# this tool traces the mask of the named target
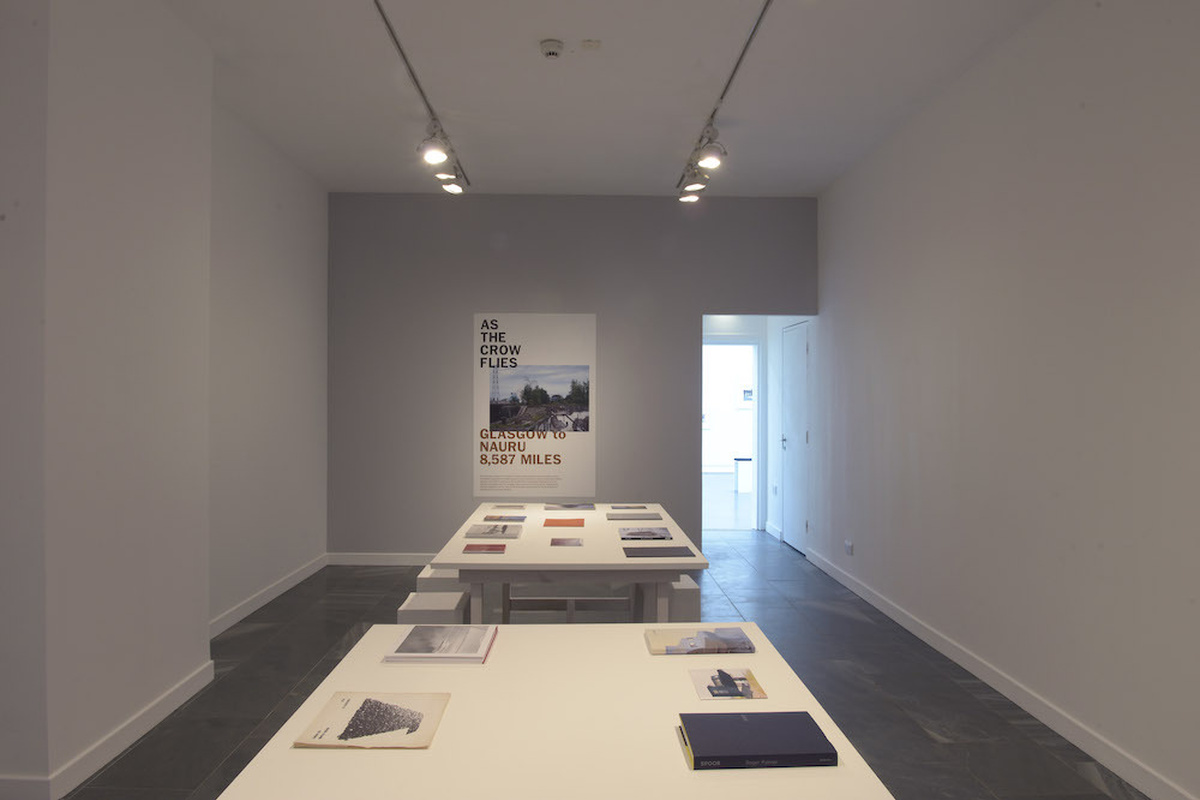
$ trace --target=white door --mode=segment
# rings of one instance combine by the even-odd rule
[[[784,329],[781,409],[783,458],[781,475],[782,537],[785,542],[804,554],[807,549],[807,511],[808,463],[807,450],[808,428],[806,403],[807,369],[807,323],[801,323]]]

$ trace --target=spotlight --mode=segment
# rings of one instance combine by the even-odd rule
[[[449,193],[456,195],[463,193],[464,189],[460,184],[452,180],[441,183],[442,188]]]
[[[708,176],[695,167],[690,167],[685,174],[682,187],[685,192],[700,192],[706,188],[708,181]]]
[[[443,163],[449,158],[449,147],[445,140],[439,136],[435,135],[428,138],[421,143],[419,150],[423,159],[427,164],[436,165]]]
[[[694,193],[683,193],[678,198],[680,202],[687,203],[696,203],[699,199],[699,195]]]
[[[697,165],[705,169],[716,169],[721,165],[723,157],[727,155],[726,151],[716,142],[708,144],[697,153]]]

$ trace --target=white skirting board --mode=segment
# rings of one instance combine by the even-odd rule
[[[1158,800],[1200,800],[1200,798],[1149,767],[1117,745],[1073,717],[1053,703],[966,648],[859,581],[810,548],[806,554],[809,561],[938,651],[986,682],[992,687],[1145,794]]]
[[[329,555],[325,553],[268,586],[224,612],[210,622],[209,637],[213,638],[253,612],[318,571],[329,563]]]
[[[66,795],[155,726],[210,682],[214,676],[213,661],[206,661],[174,686],[155,699],[70,761],[47,776],[0,775],[0,798],[7,800],[56,800]]]
[[[435,553],[328,553],[329,565],[382,566],[425,566],[434,558]]]

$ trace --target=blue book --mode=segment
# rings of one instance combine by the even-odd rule
[[[797,711],[792,712],[712,713],[680,713],[680,730],[687,755],[694,770],[711,769],[819,766],[836,766],[838,762],[836,751],[809,713]]]

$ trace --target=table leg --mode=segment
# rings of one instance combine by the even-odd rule
[[[484,583],[471,583],[470,612],[470,622],[473,624],[479,624],[483,622],[483,597]]]
[[[670,585],[666,583],[657,585],[656,621],[662,623],[669,622]]]
[[[642,622],[651,622],[656,621],[654,617],[657,612],[658,584],[649,582],[640,584],[642,597]]]
[[[509,624],[511,613],[511,584],[505,582],[501,584],[501,595],[502,613],[501,618],[503,624]]]

